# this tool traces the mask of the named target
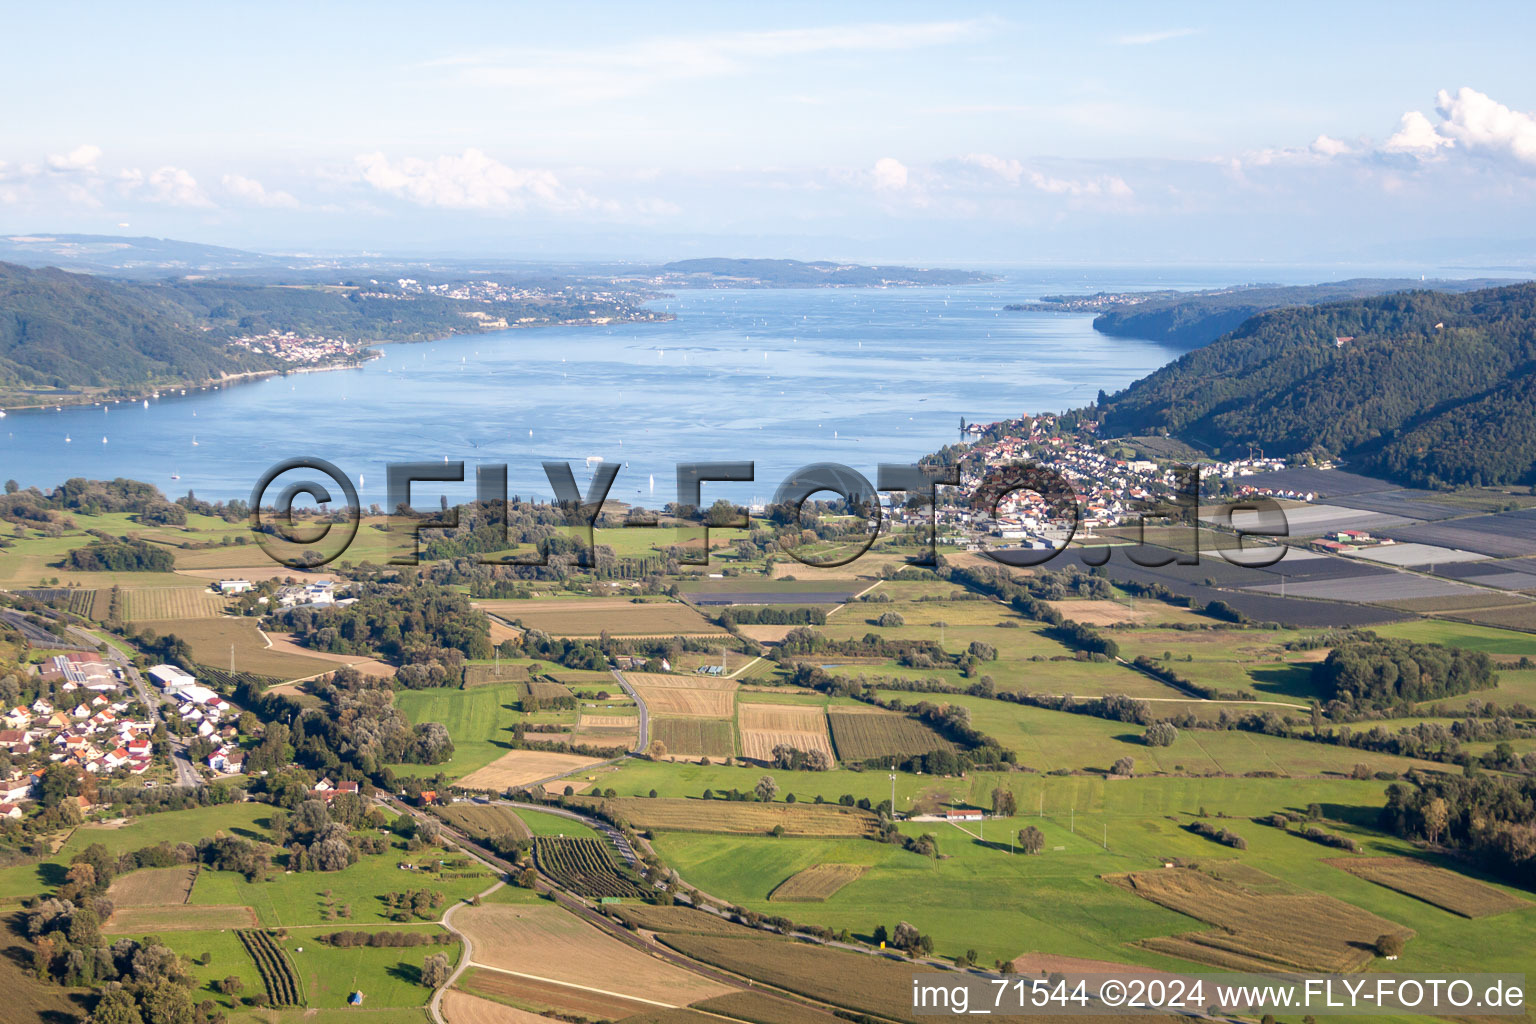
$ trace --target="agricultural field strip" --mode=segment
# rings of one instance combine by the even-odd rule
[[[1333,858],[1324,862],[1355,876],[1466,918],[1477,918],[1529,907],[1529,902],[1452,871],[1404,857],[1371,857],[1367,858]]]
[[[826,716],[822,708],[811,706],[751,703],[742,704],[738,710],[738,721],[741,737],[743,756],[764,761],[771,760],[774,747],[783,744],[806,752],[821,751],[829,758],[833,756]]]

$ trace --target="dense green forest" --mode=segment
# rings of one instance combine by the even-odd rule
[[[1102,309],[1093,322],[1094,330],[1113,336],[1151,339],[1186,350],[1200,347],[1237,328],[1257,314],[1284,307],[1305,306],[1411,291],[1431,290],[1455,293],[1486,289],[1511,282],[1491,279],[1418,281],[1409,279],[1360,278],[1312,285],[1252,285],[1192,292],[1171,290],[1141,294],[1115,303],[1110,295],[1085,296],[1045,295],[1038,309]],[[1009,311],[1026,311],[1037,307],[1026,305],[1009,305]]]
[[[1364,632],[1334,646],[1325,660],[1313,665],[1313,675],[1320,691],[1347,703],[1382,708],[1444,698],[1493,687],[1498,681],[1487,653],[1399,639],[1380,638]]]
[[[1263,313],[1207,347],[1194,351],[1100,403],[1097,412],[1108,434],[1166,433],[1221,455],[1246,455],[1253,445],[1273,456],[1347,457],[1352,468],[1426,487],[1536,483],[1536,405],[1531,402],[1536,355],[1536,283],[1459,294],[1416,292]]]

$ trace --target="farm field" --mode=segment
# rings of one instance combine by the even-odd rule
[[[1086,716],[961,695],[944,695],[939,702],[969,707],[973,726],[1017,753],[1019,764],[1040,770],[1073,769],[1106,770],[1118,757],[1132,756],[1140,773],[1243,775],[1250,772],[1268,772],[1292,775],[1348,774],[1356,763],[1364,763],[1376,770],[1404,771],[1413,766],[1443,772],[1443,765],[1396,756],[1234,730],[1184,729],[1172,746],[1157,749],[1141,742],[1143,727]],[[878,696],[914,702],[923,695],[880,690]]]
[[[647,888],[628,874],[621,873],[611,854],[607,840],[587,838],[538,836],[534,842],[534,858],[538,869],[564,887],[591,900],[607,897],[628,898],[641,898],[647,895]]]
[[[726,631],[707,620],[694,608],[678,602],[632,602],[627,599],[594,599],[526,600],[488,600],[475,602],[476,606],[508,621],[561,637],[595,637],[604,632],[615,637],[638,637],[686,635],[699,636],[724,635]]]
[[[444,994],[440,1006],[447,1024],[547,1024],[549,1017],[467,992],[459,989],[448,989]]]
[[[1440,619],[1422,619],[1402,623],[1373,627],[1373,631],[1382,636],[1397,637],[1424,643],[1438,643],[1454,647],[1482,651],[1500,661],[1527,656],[1536,657],[1536,639],[1526,633],[1489,626],[1449,621]]]
[[[1107,876],[1105,880],[1159,905],[1213,925],[1218,929],[1142,940],[1144,948],[1228,970],[1283,970],[1343,973],[1358,970],[1371,961],[1370,945],[1382,934],[1395,934],[1406,940],[1413,932],[1385,919],[1327,896],[1265,893],[1185,867]]]
[[[443,893],[444,908],[454,900],[467,898],[489,887],[493,876],[470,860],[439,873],[400,869],[401,862],[434,862],[438,857],[406,854],[398,842],[383,854],[365,855],[344,870],[332,872],[274,872],[266,881],[250,882],[237,872],[201,870],[188,905],[178,909],[193,913],[199,908],[233,904],[253,907],[260,926],[269,928],[329,925],[334,929],[389,924],[391,911],[382,897],[387,893],[426,888]],[[350,916],[340,917],[336,912],[345,906]],[[442,909],[432,910],[435,918]]]
[[[827,716],[837,757],[847,762],[861,762],[879,758],[905,759],[941,749],[953,749],[953,744],[922,723],[905,715],[872,708],[829,708]]]
[[[652,718],[649,723],[651,739],[663,743],[670,757],[695,757],[728,758],[734,756],[734,730],[730,721],[698,718]]]
[[[738,709],[738,722],[741,738],[742,756],[765,762],[772,761],[774,748],[782,744],[807,752],[820,751],[832,760],[833,754],[827,727],[827,716],[821,708],[795,705],[748,703]]]
[[[673,686],[636,686],[635,691],[651,713],[661,716],[676,716],[727,719],[732,718],[735,694],[733,690],[696,688]]]
[[[465,992],[501,1009],[533,1017],[538,1022],[548,1021],[550,1017],[531,1014],[521,1008],[530,1007],[578,1016],[591,1020],[622,1020],[657,1007],[650,1003],[609,993],[617,986],[567,985],[476,967],[465,972],[458,984]],[[521,1023],[523,1017],[508,1018],[492,1017],[487,1024],[504,1024],[508,1020]],[[462,1024],[459,1020],[450,1019],[449,1024]],[[603,992],[590,991],[597,987],[604,988]]]
[[[333,661],[288,653],[268,647],[252,618],[217,617],[194,619],[163,619],[136,621],[133,626],[140,631],[148,629],[161,636],[173,634],[189,643],[196,662],[217,669],[227,670],[230,666],[232,645],[236,671],[285,680],[302,678],[336,670],[337,664]]]
[[[139,869],[116,877],[108,890],[108,899],[118,908],[179,904],[185,903],[190,895],[197,872],[196,866]]]
[[[1414,859],[1373,857],[1369,858],[1338,858],[1326,862],[1339,869],[1467,918],[1478,918],[1531,907],[1531,903],[1461,874]]]
[[[537,750],[511,750],[491,763],[464,776],[458,783],[465,788],[499,792],[507,788],[525,786],[551,777],[564,775],[602,763],[598,760],[577,755]]]
[[[135,623],[146,620],[181,620],[215,618],[221,615],[228,602],[227,598],[212,592],[206,587],[158,587],[140,588],[124,587],[119,590],[123,619]]]
[[[638,743],[639,722],[638,715],[604,714],[591,714],[583,712],[578,716],[572,738],[573,742],[598,747],[620,747],[632,750]]]
[[[515,709],[525,690],[517,682],[478,686],[464,690],[448,689],[399,690],[395,695],[395,706],[414,724],[432,721],[441,722],[448,730],[454,744],[454,755],[446,762],[436,765],[403,764],[391,767],[399,775],[425,774],[434,776],[439,770],[453,778],[459,778],[489,764],[510,750],[507,742],[513,723],[523,716]]]
[[[118,908],[101,926],[103,933],[139,935],[163,931],[198,931],[221,927],[239,926],[244,927],[254,926],[257,922],[256,914],[249,905],[208,905],[190,906],[178,903],[169,905],[135,905]]]
[[[737,681],[728,678],[689,673],[684,674],[652,673],[625,671],[623,676],[632,686],[641,687],[673,688],[732,691],[738,687]]]
[[[434,808],[435,813],[446,822],[473,838],[481,840],[509,833],[519,837],[527,837],[530,833],[514,809],[500,805],[482,805],[463,801]]]
[[[720,800],[635,799],[617,798],[602,801],[608,808],[636,828],[647,829],[764,835],[776,826],[783,826],[787,835],[839,835],[856,836],[873,834],[877,821],[870,812],[829,805],[739,802]]]
[[[454,917],[454,926],[471,938],[477,963],[553,981],[581,985],[593,985],[592,964],[602,964],[602,988],[673,1006],[726,993],[732,990],[681,968],[666,964],[617,940],[552,905],[489,905],[462,908]]]
[[[431,991],[419,982],[419,971],[424,957],[441,952],[456,966],[462,951],[462,944],[458,942],[407,947],[374,947],[359,945],[342,948],[308,940],[303,933],[293,932],[285,943],[310,1008],[345,1008],[350,992],[361,989],[365,993],[367,1006],[400,1008],[422,1006],[431,998]],[[445,932],[436,924],[405,925],[370,930],[416,932],[434,936]],[[295,951],[300,944],[304,948],[302,953]]]
[[[781,902],[822,902],[842,888],[857,880],[867,868],[863,865],[828,863],[812,866],[795,873],[767,894],[770,901]]]

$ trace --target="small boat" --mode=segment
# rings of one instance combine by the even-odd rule
[[[170,478],[172,480],[178,480],[181,478],[179,473],[173,473]]]
[[[65,440],[65,443],[71,443],[72,439],[67,433]]]
[[[198,446],[199,444],[194,434],[194,436],[191,442],[192,446]]]
[[[105,435],[102,438],[102,442],[100,443],[106,444],[108,443],[108,439]]]
[[[142,403],[144,409],[149,409],[149,399],[144,399]]]

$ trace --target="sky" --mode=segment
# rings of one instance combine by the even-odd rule
[[[1536,263],[1536,80],[1529,57],[1536,5],[830,4],[263,4],[6,4],[0,144],[0,232],[154,235],[270,251],[641,258],[723,255],[967,263],[1349,263],[1524,268]]]

